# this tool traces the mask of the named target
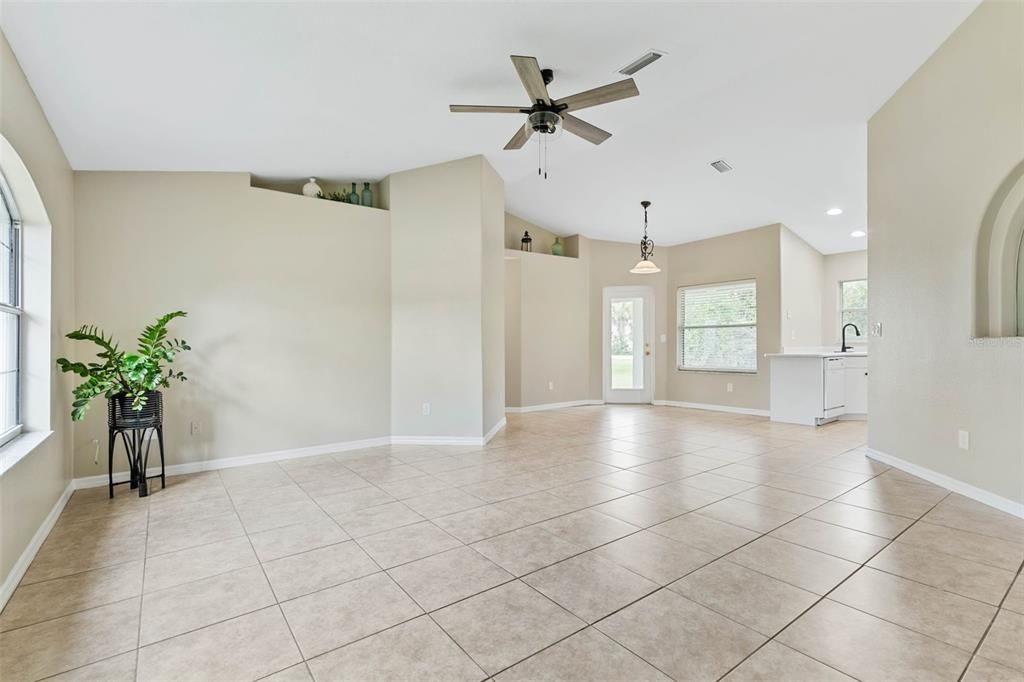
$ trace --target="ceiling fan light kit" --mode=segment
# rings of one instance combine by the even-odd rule
[[[650,201],[645,200],[640,202],[644,210],[644,230],[642,239],[640,243],[641,257],[637,263],[629,272],[633,274],[654,274],[660,272],[660,269],[653,261],[654,242],[647,236],[648,217],[647,213],[648,209],[651,205]]]
[[[558,135],[563,129],[596,145],[600,144],[609,138],[611,134],[570,114],[569,112],[637,96],[639,92],[634,81],[630,78],[555,100],[548,93],[547,86],[554,80],[554,72],[550,69],[541,69],[535,57],[512,55],[511,59],[531,102],[528,107],[476,105],[449,105],[452,113],[504,113],[526,115],[527,119],[503,148],[507,150],[521,149],[535,132],[538,136],[538,154],[541,160],[537,172],[541,175],[541,164],[545,167],[543,175],[546,179],[546,135]]]

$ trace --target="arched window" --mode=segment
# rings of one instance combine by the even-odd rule
[[[1010,173],[997,190],[984,215],[978,237],[976,256],[975,302],[975,335],[981,337],[1001,337],[1024,336],[1024,162],[1020,162]]]
[[[16,437],[21,431],[20,379],[22,298],[21,293],[21,220],[9,186],[4,176],[0,172],[0,446]]]

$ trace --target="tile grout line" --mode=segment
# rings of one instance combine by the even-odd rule
[[[274,599],[276,608],[287,628],[291,637],[293,645],[303,663],[305,663],[305,657],[295,635],[291,625],[287,618],[272,582],[267,574],[264,566],[258,555],[247,530],[239,515],[239,520],[246,538],[253,553],[256,558],[262,574],[269,588]],[[237,507],[229,489],[227,491],[228,496],[236,515],[238,514]],[[287,470],[277,465],[293,483],[294,479]]]
[[[632,533],[628,533],[627,535],[611,540],[607,543],[603,543],[594,547],[584,550],[567,558],[554,563],[560,563],[567,560],[585,553],[593,551],[605,545],[633,535],[640,532],[644,530],[648,530],[652,527],[660,524],[660,523],[664,523],[676,518],[683,516],[692,512],[698,511],[704,507],[728,499],[734,498],[739,495],[746,491],[757,487],[760,485],[771,488],[774,488],[774,486],[764,483],[757,483],[749,481],[742,481],[742,479],[737,479],[745,483],[750,484],[749,487],[742,491],[739,491],[730,495],[728,495],[713,502],[708,503],[708,505],[702,505],[701,507],[697,507],[692,509],[689,509],[681,514],[674,516],[659,522],[659,523],[653,524],[649,526],[647,525],[642,525],[638,527],[636,531]],[[658,487],[661,485],[678,481],[682,481],[689,477],[699,475],[703,473],[709,473],[728,466],[734,464],[756,458],[761,457],[768,454],[774,450],[785,449],[783,448],[787,446],[782,446],[784,447],[777,448],[758,455],[752,455],[743,459],[730,462],[731,461],[725,461],[719,466],[704,470],[696,474],[691,474],[680,479],[674,479],[666,481],[659,479],[656,475],[654,478],[662,481],[656,486],[650,486],[653,487]],[[561,484],[554,486],[546,488],[541,489],[536,491],[532,491],[508,498],[501,500],[497,502],[490,502],[484,501],[484,506],[495,505],[499,504],[505,501],[522,497],[542,492],[546,492],[549,491],[555,487],[559,487],[562,485],[571,485],[575,483],[579,483],[596,478],[601,478],[599,477],[610,475],[614,475],[611,473],[606,472],[599,474],[585,478],[576,480],[566,484]],[[541,467],[541,468],[534,471],[541,471],[549,469],[559,468],[560,467],[565,466],[574,462],[581,462],[585,461],[590,462],[594,462],[615,468],[621,471],[629,471],[632,467],[621,467],[614,465],[608,464],[605,462],[601,462],[601,461],[585,457],[581,459],[572,459],[568,462],[565,462],[557,464],[551,464],[548,466]],[[519,530],[528,527],[541,524],[554,518],[557,518],[561,516],[566,516],[580,511],[589,510],[594,507],[599,506],[606,503],[604,502],[599,502],[594,504],[559,515],[531,523],[512,530],[497,534],[496,536],[487,536],[490,537],[495,537]],[[826,504],[830,501],[834,501],[838,497],[839,497],[854,489],[859,487],[868,481],[864,481],[861,483],[856,485],[851,488],[848,488],[846,492],[841,493],[835,497],[831,498],[833,500],[823,499],[822,503],[818,505],[810,510],[806,511],[801,514],[794,516],[794,518],[780,525],[775,527],[776,528],[783,526],[791,522],[797,518],[801,518],[814,509],[816,509],[824,504]],[[862,446],[856,446],[844,451],[837,454],[831,455],[823,460],[815,462],[810,463],[806,465],[803,468],[815,466],[827,466],[827,462],[830,462],[836,458],[854,451],[858,449],[858,448]],[[527,576],[540,570],[543,570],[551,566],[546,566],[531,572],[523,575],[524,576],[512,577],[511,579],[489,589],[497,589],[495,588],[513,581],[519,580],[523,582],[536,591],[536,588],[534,588],[524,581],[520,580]],[[525,471],[515,473],[510,473],[504,476],[500,476],[494,479],[488,479],[491,481],[498,481],[504,478],[509,478],[522,475],[526,475],[530,473],[534,473],[536,472]],[[430,555],[416,559],[410,560],[410,562],[406,562],[399,564],[391,568],[395,568],[405,564],[434,556],[438,556],[437,555],[447,551],[451,551],[456,548],[450,548],[440,551]],[[650,489],[651,488],[646,488],[641,490],[635,491],[620,491],[624,494],[614,499],[621,499],[625,497],[630,496],[636,495]],[[783,474],[787,476],[794,476],[798,478],[809,478],[807,477],[800,476],[799,469],[795,473],[785,472],[777,472]],[[415,523],[429,522],[433,526],[436,528],[440,528],[434,522],[435,519],[428,518],[424,518],[424,519],[420,521],[416,521]],[[516,447],[514,443],[512,444],[504,445],[500,448],[490,450],[493,452],[500,452],[502,449]],[[774,528],[763,532],[759,531],[754,531],[760,534],[757,539],[756,537],[755,540],[765,536],[772,532],[773,532]],[[622,521],[623,520],[618,518],[599,510],[593,509],[603,515],[616,520]],[[244,533],[246,537],[249,542],[250,546],[255,553],[255,549],[252,544],[251,538],[249,538],[248,531],[245,531],[243,526]],[[460,486],[450,486],[447,488],[439,489],[438,493],[442,490],[461,490]],[[653,462],[662,461],[667,459],[671,459],[680,455],[669,455],[669,456],[661,458],[661,460],[653,460]],[[307,492],[305,490],[301,485],[296,482],[299,488],[302,489],[306,497],[312,499],[312,496]],[[784,488],[776,488],[774,489],[782,490],[786,492],[790,492],[795,494],[799,494],[806,495],[806,493],[798,493],[795,491],[788,490]],[[772,509],[777,509],[776,507],[772,507],[768,505],[761,505],[755,501],[750,503],[755,505],[764,507]],[[454,457],[461,453],[451,454],[446,454],[442,452],[438,451],[443,457]],[[872,480],[884,474],[888,469],[884,471],[876,474],[867,480]],[[280,606],[280,600],[276,596],[276,591],[273,590],[273,586],[270,585],[272,593],[275,595],[275,600]],[[372,535],[376,535],[382,533],[388,532],[396,529],[386,529],[386,530],[375,533],[368,536],[363,537],[371,537]],[[472,546],[461,541],[456,538],[459,542],[462,547],[469,547],[475,550]],[[893,538],[881,549],[879,551],[883,550],[894,542],[896,538]],[[912,526],[921,521],[921,516],[917,519],[912,521],[912,522],[908,528]],[[408,466],[413,469],[418,469],[414,465],[403,461],[402,464]],[[291,476],[290,472],[282,467],[281,467],[289,477],[292,481],[296,481]],[[430,476],[434,478],[433,474],[419,470],[422,475],[426,476]],[[378,489],[381,489],[379,485],[371,483],[372,482],[367,481],[368,485],[372,486]],[[362,544],[358,542],[359,538],[352,538],[352,540],[356,541],[356,544],[362,548]],[[831,481],[824,480],[823,482],[828,483],[832,483],[838,485],[844,486],[847,484],[836,484],[835,482]],[[284,555],[287,556],[293,556],[304,553],[307,551],[313,551],[311,550],[305,550],[304,552],[300,552],[292,555]],[[643,596],[645,597],[640,597],[640,600],[651,594],[659,590],[655,590],[648,594]],[[771,469],[762,469],[762,471],[774,473]],[[358,473],[349,469],[354,475],[362,477]],[[234,502],[232,498],[232,505],[235,511],[237,515],[237,509],[238,508],[234,507]],[[833,525],[837,527],[847,528],[838,524],[828,524]],[[337,523],[335,519],[329,515],[327,516],[335,523]],[[700,451],[694,451],[690,453],[682,453],[685,454],[695,454],[699,452]],[[479,453],[487,453],[489,450],[480,450]],[[433,619],[431,615],[432,612],[425,612],[425,614],[429,616]],[[658,502],[649,498],[644,498],[650,500],[653,504]],[[262,566],[263,562],[259,560],[257,555],[257,562]],[[720,446],[708,446],[703,449],[708,449],[712,447],[722,447]],[[460,468],[468,468],[475,465],[467,465]],[[298,524],[288,524],[282,527],[287,527],[291,525],[300,525]],[[908,529],[904,529],[901,533],[896,536],[898,537]],[[860,570],[866,563],[866,562],[860,566],[857,570]],[[729,554],[728,552],[727,554],[722,556],[715,559],[723,558]],[[692,570],[699,570],[703,566],[697,567]],[[88,570],[81,573],[88,572],[96,569],[86,569]],[[639,464],[635,466],[638,467],[644,466],[644,464]],[[481,481],[477,483],[483,484],[488,481]],[[784,511],[787,513],[793,513],[786,510],[778,510],[780,511]],[[855,529],[848,529],[857,532],[864,532],[862,531],[858,531]],[[404,503],[404,499],[400,499],[397,501]],[[665,589],[666,585],[658,588],[659,589]],[[451,604],[443,606],[439,608],[445,608]],[[631,572],[635,572],[630,569],[623,567]],[[442,527],[442,532],[448,533]],[[811,478],[808,480],[821,480],[819,479],[815,479]],[[815,550],[812,548],[808,548],[814,551],[821,551],[819,550]],[[144,558],[144,572],[145,570],[145,564],[146,562]],[[405,592],[404,588],[399,585],[400,588]],[[652,433],[658,430],[654,429],[655,430],[649,431]],[[404,480],[408,480],[406,479],[396,479],[399,481]],[[724,522],[730,525],[735,525],[728,522]],[[820,599],[814,603],[818,603],[822,600]],[[583,628],[584,629],[587,627],[591,627],[591,625],[588,625]],[[671,538],[668,538],[676,542],[678,541]],[[822,521],[821,523],[830,523],[828,522]],[[476,483],[466,485],[476,485]],[[316,499],[312,501],[316,504]],[[147,530],[148,528],[148,518],[147,520]],[[387,571],[382,569],[382,572],[387,572]],[[265,569],[264,571],[264,576],[266,577]],[[141,628],[141,618],[140,620],[140,630]],[[384,492],[390,495],[386,490]],[[458,600],[457,602],[452,603],[457,603],[462,600]],[[193,549],[191,548],[182,548],[185,549]],[[713,493],[717,495],[721,493]],[[148,560],[148,552],[146,557]],[[143,588],[143,596],[145,592]],[[269,578],[267,578],[268,582],[269,585]],[[141,610],[141,603],[140,605],[140,612]],[[139,652],[137,648],[136,653]],[[640,473],[638,472],[631,472],[634,473]],[[721,522],[717,519],[714,520]],[[751,437],[757,437],[756,435]],[[624,454],[630,454],[629,452]],[[551,461],[550,459],[545,461]],[[836,469],[840,471],[842,469]],[[641,475],[647,475],[646,473]],[[679,544],[685,544],[684,542]],[[171,553],[165,553],[166,555]],[[854,571],[855,574],[858,571]],[[66,577],[65,575],[60,577]],[[140,597],[140,603],[141,601],[141,595]],[[562,608],[559,604],[559,608]],[[715,474],[718,475],[723,475],[721,474]],[[876,510],[870,510],[873,511],[878,511]],[[633,524],[630,522],[626,522],[628,523]],[[275,530],[273,529],[267,529],[270,530]],[[209,544],[214,544],[212,543],[206,543]],[[334,544],[339,544],[337,543],[331,543]],[[594,623],[599,622],[598,620]],[[293,636],[293,641],[294,639],[294,633]],[[727,449],[726,447],[722,449]],[[652,463],[651,461],[647,463]],[[754,468],[759,468],[758,466]],[[458,511],[454,513],[459,513]],[[936,525],[941,525],[940,523]],[[399,527],[404,527],[403,525]],[[488,539],[487,537],[483,539]],[[882,539],[887,539],[886,537]],[[324,589],[329,589],[328,587]],[[406,592],[407,596],[409,594]],[[548,598],[550,601],[554,602]],[[630,603],[635,603],[634,601]],[[403,622],[408,622],[407,620]],[[207,625],[203,627],[208,627]],[[903,627],[902,625],[898,627]],[[319,507],[319,504],[316,505]],[[870,558],[867,560],[870,561]],[[932,508],[934,508],[934,504]],[[435,620],[435,624],[437,624]],[[754,540],[750,541],[753,542]],[[706,566],[707,564],[703,565]],[[1011,586],[1012,588],[1012,581]],[[1005,601],[1005,594],[1004,599]],[[440,629],[444,630],[443,628]],[[345,468],[348,469],[348,467]],[[725,474],[727,476],[729,475]],[[230,492],[229,495],[230,498]],[[688,547],[690,546],[686,545]],[[839,583],[842,584],[842,582]],[[821,598],[824,599],[824,597]]]
[[[1022,562],[1003,595],[981,637],[972,651],[963,670],[957,678],[957,682],[961,682],[968,671],[975,658],[980,657],[979,653],[981,648],[997,618],[1004,609],[1003,605],[1015,585],[1016,581],[1020,579],[1024,568],[1024,562]]]
[[[918,521],[915,521],[897,535],[884,546],[870,556],[853,571],[839,582],[770,637],[753,651],[737,663],[718,679],[720,680],[736,669],[770,642],[775,641],[777,637],[819,604],[826,600],[832,593],[860,571],[879,554],[894,543],[904,533]],[[838,669],[802,651],[794,649],[803,655],[831,668]],[[928,511],[934,508],[952,493],[947,492],[942,498],[930,507]],[[890,623],[896,626],[918,634],[922,634],[898,624]],[[891,622],[872,614],[867,614],[886,622]],[[881,472],[869,480],[873,480],[885,472]],[[844,674],[850,675],[844,671],[840,670]],[[787,646],[782,642],[777,643]]]

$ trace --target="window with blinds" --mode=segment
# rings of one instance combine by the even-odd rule
[[[679,288],[677,294],[679,332],[678,337],[678,369],[752,373],[757,371],[757,327],[756,282],[749,280]]]

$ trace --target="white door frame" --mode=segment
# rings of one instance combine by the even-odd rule
[[[654,291],[652,287],[644,286],[611,286],[603,288],[602,307],[602,378],[603,398],[604,402],[652,404],[655,393],[655,351],[656,347],[654,334],[655,326]],[[619,394],[612,400],[610,384],[609,305],[611,298],[635,297],[643,299],[645,345],[650,350],[644,361],[644,389],[616,389],[615,393],[633,390],[637,391],[637,400],[624,400]]]

